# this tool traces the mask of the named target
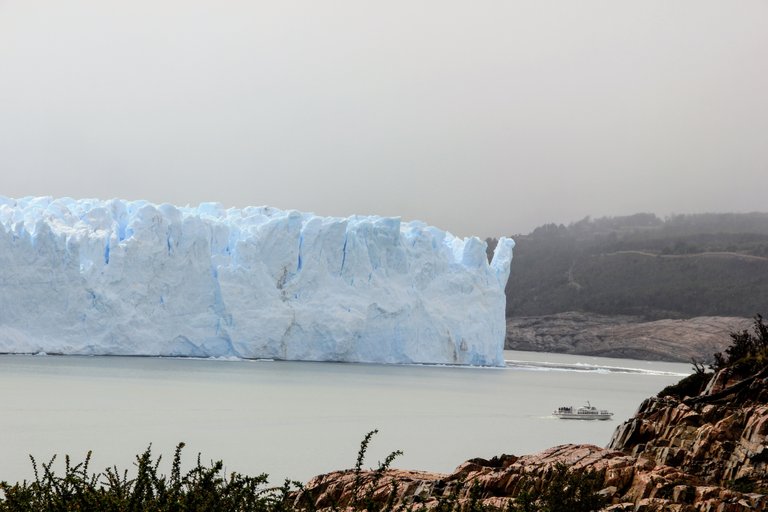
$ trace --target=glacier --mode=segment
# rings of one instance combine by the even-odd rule
[[[463,239],[421,222],[374,216],[328,217],[267,207],[225,208],[216,202],[184,207],[139,201],[30,197],[15,199],[0,196],[0,353],[221,357],[290,360],[502,366],[505,331],[505,290],[515,241],[501,237],[489,264],[484,241],[474,237]]]

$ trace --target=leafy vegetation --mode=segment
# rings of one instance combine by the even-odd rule
[[[758,314],[754,320],[752,334],[747,330],[730,334],[732,342],[725,354],[719,353],[714,354],[714,364],[712,365],[714,370],[726,369],[734,375],[749,375],[755,373],[768,365],[768,327],[765,323],[762,316]]]
[[[704,389],[713,375],[713,373],[705,372],[703,368],[694,363],[694,373],[685,377],[678,382],[666,387],[656,395],[659,397],[671,396],[682,400],[685,398],[699,395]]]
[[[511,508],[511,512],[585,512],[599,510],[605,506],[608,502],[607,498],[597,493],[602,487],[604,479],[601,473],[590,471],[582,473],[570,471],[567,465],[561,463],[556,465],[551,469],[552,473],[546,485],[542,489],[537,489],[533,486],[520,494],[516,502]]]
[[[569,226],[547,224],[526,235],[513,235],[517,242],[507,292],[507,316],[537,316],[572,311],[580,311],[610,315],[638,315],[647,319],[676,318],[711,315],[720,316],[749,316],[761,309],[768,300],[768,213],[676,215],[663,220],[652,214],[642,213],[624,217],[586,218]],[[489,251],[495,246],[495,240],[489,240]]]
[[[202,465],[199,456],[195,467],[183,474],[181,470],[181,453],[185,443],[180,443],[176,448],[170,477],[158,474],[158,467],[162,457],[153,458],[150,447],[135,459],[136,477],[129,479],[127,470],[120,472],[116,467],[108,468],[102,473],[89,473],[90,451],[84,461],[73,466],[67,455],[63,476],[58,476],[52,468],[56,457],[39,467],[36,460],[31,457],[35,478],[33,482],[25,481],[11,485],[0,481],[0,512],[64,511],[132,512],[147,511],[157,512],[226,511],[279,511],[290,488],[288,481],[282,488],[267,488],[267,474],[252,477],[233,473],[227,477],[223,473],[223,463],[219,461],[207,466]]]
[[[752,493],[760,490],[754,480],[750,478],[746,477],[741,477],[728,483],[728,487],[733,490],[738,492],[745,493]]]
[[[353,494],[356,498],[351,505],[356,510],[366,510],[372,512],[376,512],[393,509],[398,489],[397,483],[393,483],[386,503],[382,504],[375,499],[374,494],[377,485],[396,457],[402,455],[402,451],[398,450],[391,453],[387,456],[384,462],[380,462],[369,485],[364,488],[362,484],[362,469],[365,456],[369,444],[372,437],[379,432],[374,430],[366,434],[361,444],[356,461],[354,470],[355,478],[353,489]]]

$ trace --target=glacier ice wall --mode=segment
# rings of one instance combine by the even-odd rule
[[[485,243],[476,238],[461,239],[420,222],[401,223],[397,218],[366,217],[332,218],[265,207],[226,209],[212,202],[186,208],[138,201],[0,197],[0,353],[44,353],[267,358],[294,360],[502,365],[505,330],[505,289],[514,245],[512,239],[501,239],[489,265]]]

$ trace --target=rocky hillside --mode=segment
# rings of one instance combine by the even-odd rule
[[[676,385],[643,402],[635,416],[618,427],[606,448],[589,445],[561,445],[534,455],[501,455],[490,460],[474,459],[463,463],[452,474],[444,474],[388,469],[386,464],[376,471],[347,470],[319,476],[310,481],[304,490],[292,496],[297,507],[327,509],[350,507],[383,510],[412,504],[440,510],[477,510],[483,507],[522,511],[549,510],[718,511],[768,510],[768,327],[758,318],[753,333],[734,333],[731,345],[715,358],[716,374],[705,374],[702,368]]]
[[[563,353],[635,359],[689,362],[693,359],[709,362],[713,353],[724,351],[728,343],[728,333],[747,329],[751,323],[751,319],[736,317],[699,317],[688,319],[668,319],[645,322],[641,317],[625,315],[613,316],[574,312],[536,317],[512,317],[507,319],[507,335],[504,349]]]
[[[748,491],[768,490],[768,371],[767,367],[755,376],[734,382],[727,369],[718,372],[701,395],[682,399],[674,397],[651,398],[644,401],[634,418],[617,428],[608,447],[650,460],[659,465],[673,466],[694,478],[703,485],[726,486]]]
[[[703,511],[725,510],[729,511],[768,510],[768,495],[740,492],[722,485],[710,484],[673,466],[655,463],[647,458],[591,445],[561,445],[536,454],[523,456],[503,455],[490,460],[474,459],[463,463],[452,474],[445,474],[391,469],[379,476],[374,471],[364,473],[358,478],[352,470],[321,475],[311,480],[304,491],[295,495],[294,502],[298,507],[309,500],[315,508],[330,510],[334,507],[360,509],[360,503],[368,502],[383,508],[388,504],[423,504],[428,510],[449,503],[469,509],[471,504],[500,509],[516,506],[521,495],[542,490],[552,483],[560,466],[577,475],[597,474],[601,510],[628,511],[644,510]]]

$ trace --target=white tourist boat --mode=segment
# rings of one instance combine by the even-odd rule
[[[613,413],[603,409],[598,409],[587,402],[584,406],[577,408],[570,406],[562,406],[553,411],[553,415],[561,419],[597,420],[607,420],[612,417]]]

